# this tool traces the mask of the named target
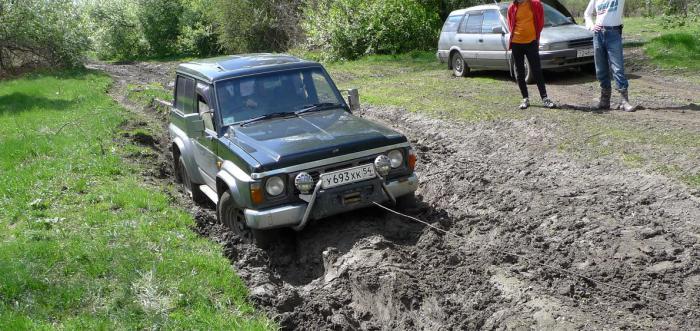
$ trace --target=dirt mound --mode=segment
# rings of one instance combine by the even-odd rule
[[[425,329],[566,328],[698,329],[700,304],[700,193],[663,177],[621,167],[610,161],[580,161],[557,152],[558,126],[537,119],[467,124],[425,117],[392,108],[368,108],[359,115],[394,126],[408,135],[419,154],[419,203],[402,211],[467,239],[463,241],[375,207],[311,223],[303,232],[281,231],[280,241],[265,251],[242,242],[217,223],[211,206],[194,206],[180,196],[173,197],[190,208],[196,220],[193,230],[222,244],[222,249],[250,290],[250,298],[286,329]],[[552,265],[640,293],[641,297],[557,272],[541,264]],[[152,72],[141,64],[135,67],[117,66],[117,73],[131,70],[130,78],[140,71]],[[651,297],[669,303],[664,306],[644,298]],[[501,253],[502,249],[516,253],[525,259]],[[154,121],[150,126],[162,129],[162,124]],[[156,75],[148,79],[165,80]],[[161,140],[157,145],[169,146]]]

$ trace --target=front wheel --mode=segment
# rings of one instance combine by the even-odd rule
[[[206,195],[200,190],[197,184],[192,183],[190,175],[187,171],[183,157],[179,155],[175,177],[176,183],[180,183],[184,190],[186,195],[190,198],[196,203],[204,203],[207,199]]]
[[[219,222],[227,227],[235,234],[245,242],[253,244],[261,248],[266,248],[274,240],[273,235],[274,230],[261,230],[253,229],[247,226],[244,215],[242,210],[237,207],[230,192],[226,191],[221,196],[217,205],[217,218]]]
[[[525,80],[526,84],[531,84],[535,83],[534,75],[531,70],[527,60],[527,57],[524,61]],[[517,72],[514,60],[512,66],[513,73],[513,77],[517,80]]]
[[[470,70],[467,64],[464,60],[460,53],[456,52],[457,53],[453,53],[451,60],[452,64],[453,72],[456,77],[466,77]]]

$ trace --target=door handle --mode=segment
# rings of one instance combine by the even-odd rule
[[[482,42],[483,42],[483,39],[480,39],[477,41]]]
[[[458,39],[459,42],[462,42],[462,39]]]

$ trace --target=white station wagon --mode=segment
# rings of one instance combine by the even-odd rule
[[[514,69],[510,51],[508,51],[509,33],[506,22],[507,8],[510,2],[476,6],[451,12],[444,24],[439,39],[437,56],[441,63],[447,62],[449,69],[453,70],[456,76],[467,76],[471,69],[486,69],[505,70],[514,73]],[[556,0],[543,0],[545,23],[540,40],[540,56],[543,69],[559,69],[589,66],[593,63],[593,33],[584,27],[577,24],[567,9]],[[531,84],[535,78],[530,73],[526,60],[526,81]]]

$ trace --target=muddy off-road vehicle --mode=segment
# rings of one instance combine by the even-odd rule
[[[212,201],[216,204],[218,220],[246,240],[262,245],[269,242],[271,229],[288,227],[301,230],[312,220],[369,206],[373,203],[395,203],[399,200],[411,200],[418,185],[418,179],[414,171],[416,156],[405,136],[391,129],[353,115],[352,111],[359,109],[359,96],[356,90],[349,90],[347,103],[321,64],[286,55],[251,54],[206,59],[182,64],[178,66],[169,126],[176,179],[196,202]]]

